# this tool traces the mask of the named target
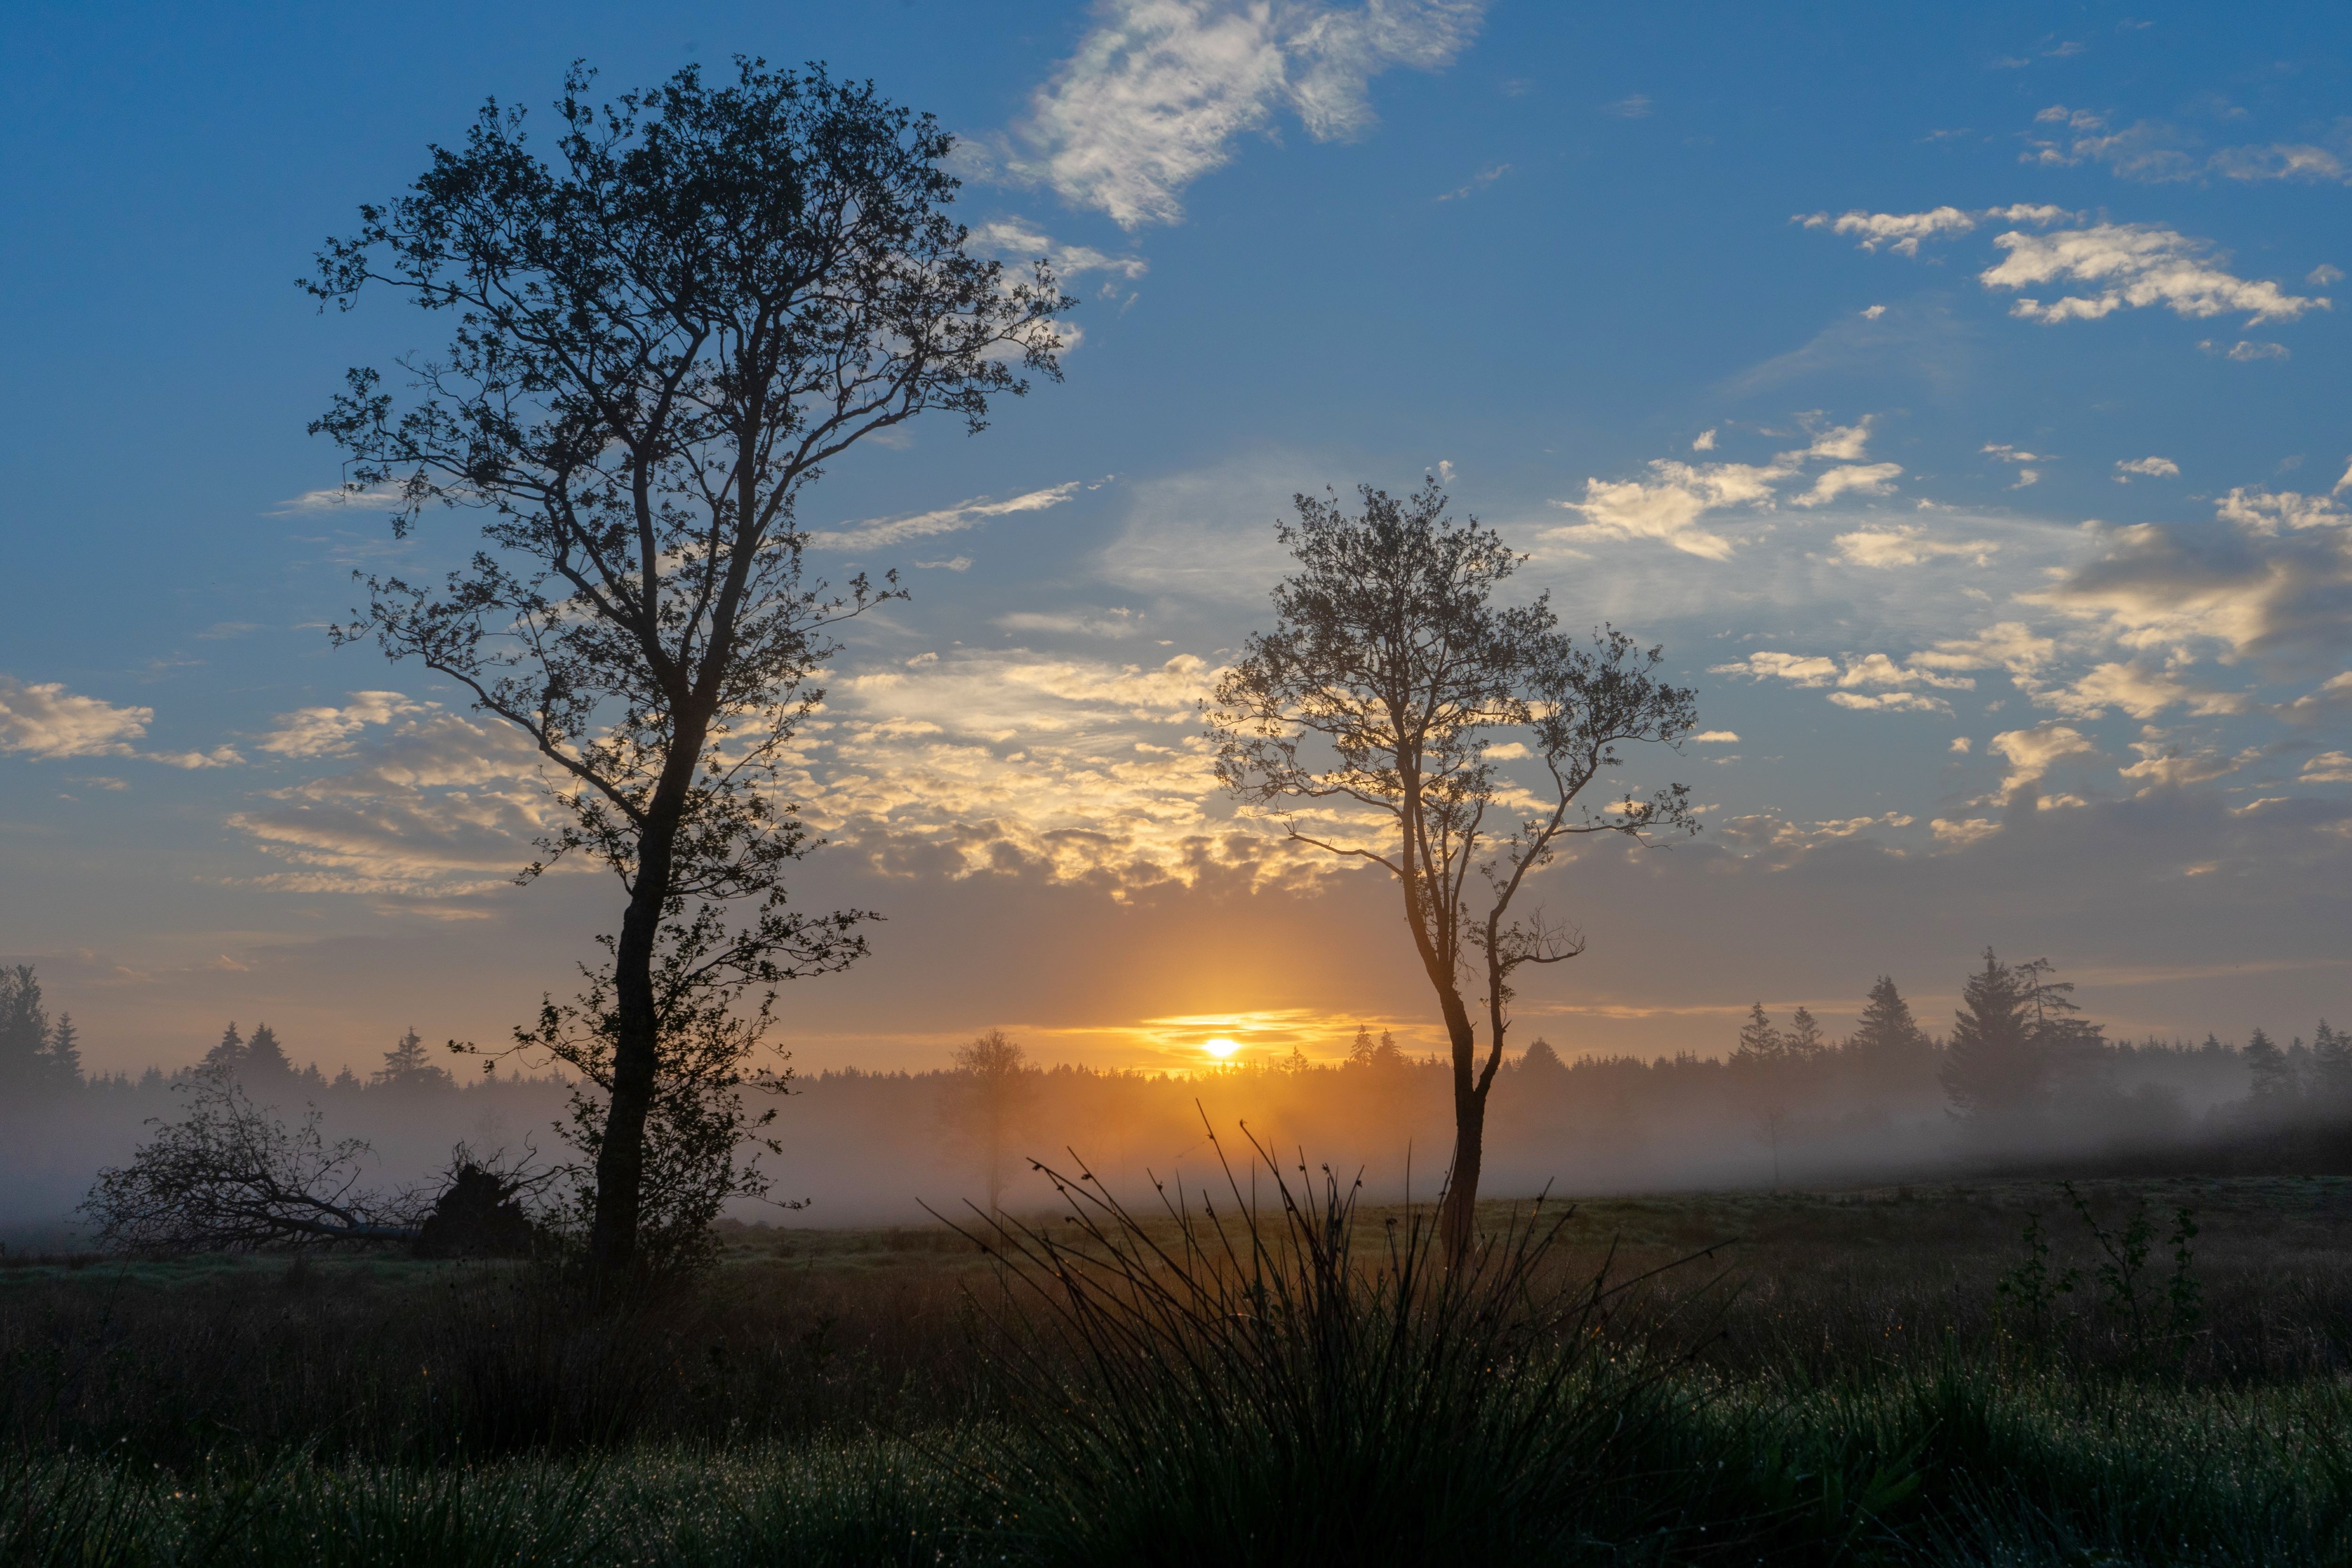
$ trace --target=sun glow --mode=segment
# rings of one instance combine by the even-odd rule
[[[1202,1048],[1212,1057],[1222,1060],[1232,1057],[1240,1047],[1238,1041],[1225,1037],[1216,1037],[1206,1040]]]

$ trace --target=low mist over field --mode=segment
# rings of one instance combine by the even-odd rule
[[[2352,1563],[2352,16],[2340,7],[1577,7],[1486,0],[1096,0],[263,8],[131,5],[15,16],[0,74],[5,529],[0,601],[0,1562],[1122,1565]]]

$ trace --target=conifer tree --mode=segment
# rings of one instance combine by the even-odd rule
[[[1772,1023],[1759,1001],[1753,1004],[1748,1019],[1741,1027],[1732,1060],[1736,1066],[1750,1068],[1780,1061],[1786,1055],[1785,1038]]]
[[[383,1058],[383,1066],[372,1075],[371,1082],[377,1087],[398,1089],[423,1089],[446,1087],[454,1083],[448,1072],[430,1060],[423,1042],[412,1026]]]
[[[240,1069],[245,1060],[245,1043],[236,1026],[232,1020],[227,1025],[220,1040],[207,1051],[200,1065],[201,1068],[217,1073],[233,1074]]]
[[[10,969],[0,969],[0,1092],[27,1092],[46,1086],[50,1077],[47,1052],[49,1031],[41,989],[33,965],[19,965]]]
[[[251,1082],[262,1084],[297,1077],[295,1068],[271,1028],[265,1023],[258,1024],[246,1043],[238,1067],[239,1074]]]
[[[49,1032],[49,1042],[47,1048],[47,1077],[54,1087],[71,1088],[79,1086],[83,1079],[79,1044],[79,1033],[69,1013],[62,1013]]]
[[[1868,993],[1866,1002],[1845,1048],[1881,1076],[1907,1065],[1924,1060],[1932,1047],[1890,975],[1881,975]]]
[[[1967,981],[1949,1047],[1939,1078],[1956,1111],[1969,1117],[2011,1114],[2038,1106],[2047,1087],[2047,1065],[2036,1046],[2030,988],[2036,981],[2002,963],[1990,947],[1984,952],[1984,967]]]
[[[1376,1048],[1367,1026],[1360,1023],[1349,1053],[1349,1065],[1369,1067],[1373,1063]]]
[[[2312,1047],[2315,1096],[2336,1108],[2352,1107],[2352,1037],[2335,1031],[2323,1018],[2315,1029]]]
[[[2292,1068],[2284,1051],[2258,1026],[2252,1031],[2242,1053],[2250,1073],[2252,1099],[2267,1106],[2275,1106],[2295,1098],[2295,1086]]]
[[[1819,1057],[1826,1047],[1826,1042],[1817,1022],[1808,1009],[1801,1005],[1794,1010],[1790,1029],[1783,1036],[1783,1051],[1794,1060],[1810,1061]]]

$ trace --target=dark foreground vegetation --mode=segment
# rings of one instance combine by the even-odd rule
[[[1133,1223],[1089,1203],[1037,1225],[839,1233],[730,1227],[722,1266],[675,1292],[596,1313],[533,1265],[366,1259],[9,1260],[0,1279],[0,1561],[37,1563],[2352,1563],[2352,1181],[2190,1179],[1603,1200],[1560,1213],[1484,1205],[1482,1264],[1469,1276],[1433,1271],[1427,1215],[1318,1196],[1284,1215],[1261,1170],[1257,1249],[1232,1210]]]

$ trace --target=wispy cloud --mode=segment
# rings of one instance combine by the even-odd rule
[[[808,548],[828,552],[847,552],[885,548],[913,540],[958,531],[982,524],[991,518],[1048,509],[1066,502],[1086,488],[1083,481],[1071,481],[1000,500],[982,496],[945,508],[897,517],[866,520],[836,530],[812,531],[803,537]]]
[[[1316,140],[1339,140],[1360,134],[1374,121],[1368,96],[1370,79],[1393,67],[1436,70],[1449,63],[1477,34],[1485,0],[1370,0],[1357,8],[1307,2],[1275,5],[1223,0],[1108,0],[1074,57],[1036,93],[1018,136],[1026,150],[1004,156],[1008,174],[1045,184],[1074,205],[1101,210],[1127,229],[1181,218],[1181,194],[1192,182],[1229,162],[1235,139],[1265,127],[1278,106],[1286,106]]]
[[[1464,199],[1490,185],[1510,172],[1512,166],[1508,162],[1489,167],[1475,175],[1469,183],[1440,195],[1435,200],[1442,202]]]

